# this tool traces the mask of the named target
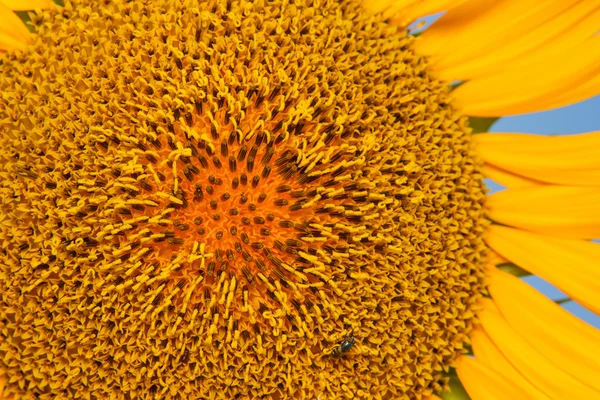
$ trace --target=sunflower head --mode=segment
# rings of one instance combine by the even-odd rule
[[[9,393],[32,393],[44,399],[57,396],[193,398],[420,398],[444,387],[444,373],[463,349],[483,287],[483,188],[479,164],[471,149],[467,121],[450,106],[447,86],[429,75],[426,60],[413,52],[413,40],[406,32],[365,13],[357,2],[203,1],[138,1],[73,2],[34,17],[37,32],[29,49],[6,54],[1,67],[0,176],[0,235],[2,254],[0,289],[0,371],[10,378]]]

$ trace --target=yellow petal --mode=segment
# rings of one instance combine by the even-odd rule
[[[558,1],[545,1],[526,0],[522,1],[504,1],[493,4],[486,12],[475,15],[462,36],[453,38],[452,44],[444,47],[434,55],[433,68],[439,72],[441,78],[451,81],[477,78],[508,69],[515,69],[538,60],[541,54],[538,50],[545,47],[556,53],[563,51],[587,38],[591,37],[598,29],[600,18],[600,5],[595,1],[564,0]],[[428,40],[427,31],[423,36],[424,41]],[[444,23],[442,18],[440,25]]]
[[[600,36],[596,35],[558,54],[554,54],[552,47],[540,49],[534,62],[513,68],[508,68],[500,72],[466,82],[453,91],[453,95],[461,111],[469,115],[478,116],[501,116],[539,111],[547,109],[547,104],[560,98],[569,103],[575,102],[594,96],[598,92],[576,92],[584,98],[567,98],[565,93],[573,93],[569,90],[584,85],[588,80],[596,77],[600,71],[600,60],[597,55],[600,51]]]
[[[534,348],[554,365],[573,376],[580,382],[600,392],[600,335],[600,331],[594,329],[571,314],[516,277],[495,269],[489,279],[489,289],[496,305],[505,319],[520,335],[530,346]]]
[[[467,356],[462,356],[457,361],[457,373],[460,380],[472,400],[487,400],[526,399],[530,399],[525,392],[515,385],[502,374],[500,374],[490,369],[480,362]]]
[[[374,14],[377,13],[381,13],[392,8],[397,7],[402,7],[406,5],[406,1],[382,0],[364,0],[362,3],[363,7],[368,11]]]
[[[600,71],[600,62],[596,55],[600,50],[600,37],[596,34],[600,21],[600,6],[597,1],[555,0],[540,2],[536,0],[469,0],[450,11],[425,32],[417,43],[417,49],[420,53],[432,56],[432,66],[443,80],[469,80],[456,89],[453,94],[462,111],[468,115],[489,116],[499,116],[538,111],[573,103],[593,96],[600,91],[600,82],[596,80]]]
[[[600,254],[600,245],[590,242],[577,240],[563,239],[531,233],[516,229],[495,225],[489,228],[486,240],[488,244],[493,250],[507,258],[520,267],[536,275],[553,284],[566,293],[570,297],[596,313],[600,314]]]
[[[401,26],[407,26],[417,18],[448,10],[466,1],[467,0],[384,0],[370,1],[363,1],[363,7],[372,13],[381,13],[382,19],[387,20],[394,24]]]
[[[1,2],[0,3],[0,21],[3,21],[0,25],[0,51],[4,50],[23,49],[30,39],[30,33],[19,17]]]
[[[458,6],[467,0],[422,0],[420,1],[413,1],[411,5],[407,5],[402,11],[402,15],[405,19],[407,21],[411,22],[418,18],[448,10]]]
[[[441,55],[447,53],[446,48],[450,48],[455,49],[463,44],[476,39],[469,34],[469,27],[479,18],[492,15],[491,10],[497,0],[468,0],[455,7],[449,11],[422,34],[417,42],[416,47],[419,53],[432,56],[433,61],[442,57]]]
[[[587,145],[598,143],[598,135],[594,132],[590,133],[569,135],[547,136],[537,134],[506,132],[494,132],[476,135],[476,143],[484,142],[506,147],[521,143],[520,147],[524,147],[527,145],[539,145],[541,151],[554,151],[556,144],[550,140],[556,140],[560,142],[562,146],[566,146],[569,149],[576,149],[581,148]]]
[[[544,109],[551,109],[560,107],[584,100],[589,97],[589,93],[600,93],[600,74],[599,74],[589,79],[582,84],[566,89],[564,93],[547,100],[546,102],[539,100],[540,107]]]
[[[487,198],[488,216],[493,220],[502,224],[521,228],[527,230],[560,237],[584,239],[592,239],[600,237],[600,187],[534,186],[497,192]]]
[[[510,262],[510,261],[503,256],[494,251],[490,251],[487,257],[486,264],[487,268],[494,267],[494,268],[498,265]]]
[[[491,179],[505,187],[509,189],[516,189],[524,187],[534,186],[539,185],[543,185],[546,183],[532,180],[516,175],[512,174],[509,172],[499,168],[493,165],[488,164],[484,164],[482,171],[486,177]]]
[[[506,172],[521,176],[525,179],[575,186],[600,186],[600,132],[592,132],[587,134],[551,137],[538,135],[502,133],[485,134],[475,135],[473,139],[479,156],[487,163]]]
[[[53,4],[52,0],[0,0],[0,3],[4,4],[4,5],[12,10],[17,11],[23,11],[41,9],[46,9],[50,8]]]
[[[545,400],[549,400],[549,397],[535,387],[521,375],[521,374],[504,356],[492,342],[487,334],[482,329],[476,329],[471,333],[470,338],[471,344],[476,360],[486,367],[495,372],[501,374],[505,377],[507,385],[519,387],[524,393],[528,399]]]
[[[498,313],[490,311],[487,308],[479,314],[480,320],[485,331],[499,350],[520,373],[537,388],[551,398],[560,399],[587,399],[591,400],[600,398],[600,390],[590,387],[578,380],[576,376],[580,369],[568,372],[564,371],[561,367],[552,363],[550,358],[529,344],[521,334],[515,329]],[[536,314],[527,316],[531,318],[538,315],[535,309]],[[556,329],[561,325],[555,325]],[[522,306],[519,310],[523,312]]]

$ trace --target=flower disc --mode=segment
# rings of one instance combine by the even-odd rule
[[[428,75],[426,60],[413,52],[412,39],[405,32],[367,15],[356,2],[193,1],[78,1],[34,17],[37,32],[28,50],[7,54],[0,69],[0,177],[0,239],[2,246],[0,269],[0,371],[8,377],[7,393],[27,393],[40,398],[241,398],[314,398],[419,399],[444,385],[444,375],[466,340],[483,287],[484,188],[465,119],[450,106],[447,86]]]

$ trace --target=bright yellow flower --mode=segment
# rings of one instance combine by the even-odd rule
[[[551,282],[588,309],[600,314],[600,246],[590,241],[600,235],[600,132],[564,137],[543,137],[527,134],[471,134],[466,117],[498,117],[559,107],[600,94],[600,6],[597,1],[481,0],[313,1],[197,2],[189,0],[74,2],[33,15],[36,33],[31,36],[12,10],[49,8],[48,1],[0,1],[0,50],[5,50],[0,69],[0,331],[0,395],[39,398],[180,398],[435,399],[446,386],[452,366],[472,399],[600,399],[600,333],[507,272],[518,267]],[[404,30],[417,17],[445,10],[449,12],[416,39]],[[494,179],[509,189],[486,197],[483,177]],[[462,82],[451,92],[449,83]]]

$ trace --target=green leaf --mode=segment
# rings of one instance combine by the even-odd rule
[[[515,276],[520,278],[521,277],[533,275],[531,273],[512,263],[505,263],[497,266],[499,269],[503,271],[511,274]]]
[[[444,400],[471,400],[459,379],[456,373],[455,369],[451,369],[450,374],[449,372],[450,379],[449,383],[450,387],[450,391],[445,391],[440,394],[440,397]]]
[[[35,29],[33,25],[30,23],[31,19],[28,11],[15,11],[15,13],[24,23],[31,33],[33,33]]]
[[[555,301],[556,304],[561,305],[572,301],[572,299],[567,297],[567,298],[560,299],[556,300]]]
[[[472,129],[472,133],[475,134],[479,133],[488,132],[491,127],[500,117],[469,117],[469,125]]]

